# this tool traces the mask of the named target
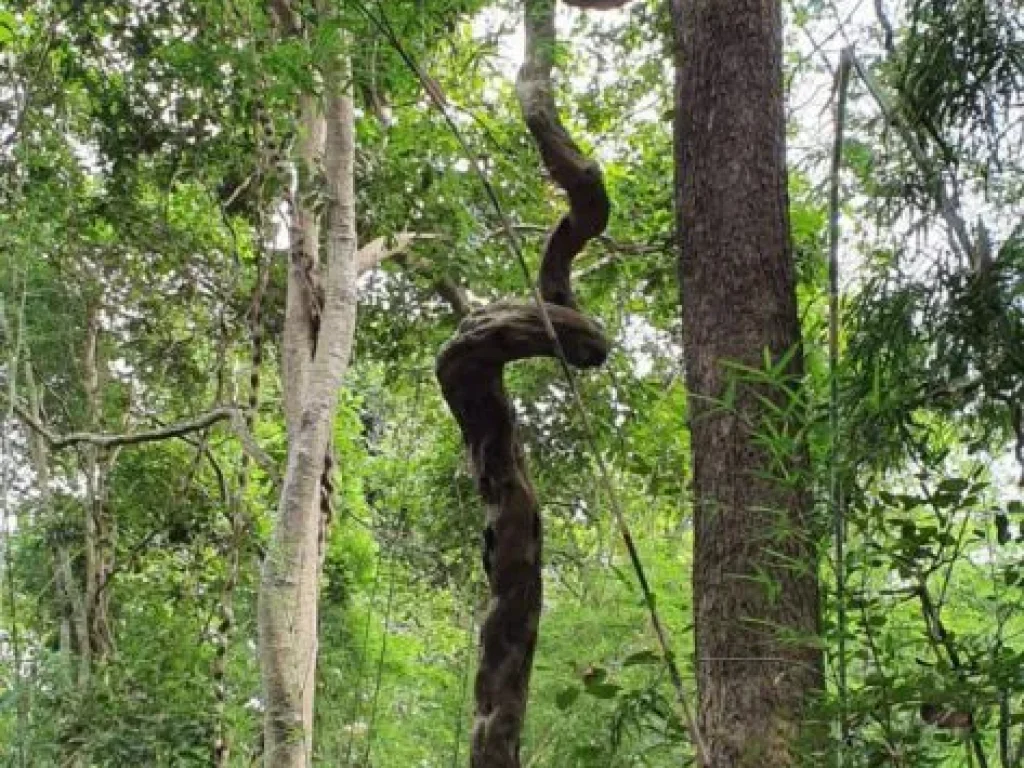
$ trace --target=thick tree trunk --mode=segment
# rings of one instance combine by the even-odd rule
[[[264,564],[260,592],[259,617],[262,672],[266,711],[264,730],[265,766],[276,768],[304,768],[312,763],[314,686],[317,650],[317,614],[320,567],[321,485],[340,385],[349,361],[355,325],[356,303],[356,247],[353,179],[354,143],[354,113],[349,95],[335,92],[326,97],[323,117],[313,99],[303,100],[302,159],[315,156],[321,135],[325,137],[324,161],[328,194],[326,251],[322,266],[317,260],[318,236],[313,212],[304,208],[303,195],[298,195],[297,219],[301,236],[290,268],[283,351],[286,415],[289,439],[288,461],[276,522]],[[328,80],[336,88],[348,87],[347,66],[340,64]]]
[[[785,372],[795,388],[802,371],[793,264],[788,230],[780,0],[672,0],[678,58],[676,101],[676,186],[684,344],[692,437],[695,508],[694,590],[700,726],[709,748],[709,768],[773,767],[794,765],[805,706],[822,684],[822,658],[809,641],[819,632],[819,605],[809,497],[802,482],[777,480],[783,470],[801,474],[806,468],[806,450],[801,446],[783,457],[771,456],[757,436],[770,412],[759,398],[785,403],[785,387],[739,380],[731,406],[719,407],[731,377],[730,362],[762,369],[766,349],[774,362],[791,353]]]

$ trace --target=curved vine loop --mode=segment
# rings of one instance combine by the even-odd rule
[[[502,381],[506,363],[532,357],[562,357],[564,362],[583,369],[603,364],[610,346],[600,326],[579,311],[570,283],[572,261],[589,240],[601,234],[607,225],[610,205],[599,166],[584,156],[559,120],[554,101],[551,77],[555,41],[554,0],[526,0],[525,60],[518,77],[517,92],[524,116],[549,176],[568,194],[570,209],[550,232],[544,247],[539,283],[544,306],[500,301],[466,316],[453,339],[439,353],[436,372],[446,401],[459,424],[468,451],[476,486],[486,505],[483,558],[491,593],[488,615],[481,628],[479,667],[475,683],[475,720],[472,734],[471,763],[472,768],[520,768],[519,745],[542,603],[540,511],[515,429],[515,414]]]

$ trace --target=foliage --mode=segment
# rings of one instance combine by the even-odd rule
[[[129,432],[163,426],[250,395],[253,325],[263,338],[254,439],[277,467],[286,453],[278,368],[287,260],[275,201],[289,183],[297,94],[321,86],[310,73],[324,41],[277,40],[263,4],[170,1],[97,3],[0,1],[0,405],[5,415],[0,477],[4,528],[0,609],[0,756],[13,765],[208,765],[217,722],[225,722],[235,766],[259,759],[261,709],[254,614],[261,550],[274,510],[278,478],[248,457],[229,426],[105,454],[105,503],[113,516],[111,593],[115,651],[81,682],[56,574],[62,546],[80,578],[90,495],[82,446],[51,452],[49,494],[38,485],[26,424],[10,410],[29,401],[29,368],[41,394],[41,417],[53,432]],[[1024,513],[1020,493],[1024,243],[1020,229],[1020,40],[1011,2],[911,3],[890,56],[876,65],[943,175],[983,212],[994,263],[980,275],[957,261],[942,242],[922,170],[863,101],[848,145],[849,254],[862,264],[844,296],[838,465],[847,517],[846,627],[839,627],[835,588],[825,596],[824,638],[831,656],[830,687],[808,720],[849,716],[848,765],[964,765],[971,735],[934,728],[919,717],[922,703],[972,712],[988,765],[1002,765],[1003,735],[1019,750]],[[448,766],[463,761],[481,596],[480,514],[455,429],[433,382],[434,356],[456,322],[436,283],[449,277],[482,302],[528,294],[496,217],[459,143],[370,11],[434,81],[522,240],[532,269],[546,227],[563,209],[521,124],[513,90],[515,4],[474,0],[383,3],[344,2],[341,20],[360,40],[352,53],[359,105],[357,179],[360,242],[411,231],[434,236],[363,277],[356,357],[334,428],[336,517],[324,551],[315,762],[343,766]],[[672,234],[671,59],[664,3],[637,1],[619,15],[564,13],[559,100],[575,134],[601,159],[615,208],[608,237],[578,260],[580,302],[603,321],[616,346],[606,369],[579,382],[593,433],[589,435],[555,365],[520,365],[508,376],[544,515],[546,595],[526,743],[533,766],[678,766],[691,759],[671,688],[593,464],[595,449],[608,465],[691,690],[689,442]],[[813,461],[801,478],[818,502],[825,582],[835,583],[827,540],[828,384],[825,344],[825,202],[813,171],[793,170],[789,191],[809,377],[790,393],[784,424],[764,424],[761,435],[779,452],[806,437]],[[101,306],[98,417],[90,424],[84,352],[90,308]],[[234,554],[240,563],[223,681],[213,677],[225,588]],[[848,649],[849,690],[843,698],[834,684],[840,631]],[[269,276],[258,316],[252,309],[263,269]],[[232,534],[231,515],[242,509],[242,540]],[[770,370],[745,373],[770,384]]]

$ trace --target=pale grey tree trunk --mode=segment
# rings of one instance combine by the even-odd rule
[[[79,644],[80,676],[83,682],[89,677],[92,666],[105,660],[112,651],[114,641],[109,612],[111,596],[108,579],[113,570],[115,524],[110,514],[107,481],[116,461],[119,448],[104,448],[87,442],[83,447],[86,488],[84,523],[84,600],[86,631]],[[102,363],[99,356],[101,334],[101,302],[94,298],[89,301],[86,312],[86,326],[82,354],[82,377],[86,411],[86,429],[91,432],[100,432],[102,417]]]
[[[317,652],[317,616],[320,567],[321,483],[341,382],[349,362],[355,328],[357,264],[353,178],[354,144],[354,114],[350,94],[337,90],[348,85],[348,63],[341,58],[330,73],[327,96],[321,101],[310,96],[302,97],[299,156],[304,167],[300,174],[303,187],[316,177],[321,140],[327,200],[325,248],[321,260],[319,223],[302,190],[295,197],[295,234],[288,284],[283,356],[284,395],[289,444],[287,465],[275,523],[263,568],[259,603],[260,653],[265,702],[264,762],[275,768],[306,768],[312,759],[314,686]]]

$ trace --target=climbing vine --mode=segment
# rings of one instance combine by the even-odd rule
[[[603,364],[610,346],[600,326],[580,311],[571,288],[571,265],[588,241],[604,232],[611,209],[599,164],[585,157],[559,120],[553,97],[551,75],[555,37],[555,0],[535,0],[526,3],[525,59],[517,80],[517,93],[526,122],[548,173],[569,198],[570,209],[552,228],[544,245],[539,280],[541,303],[496,302],[469,315],[437,358],[437,374],[447,403],[459,423],[470,458],[477,489],[485,503],[484,562],[491,594],[489,613],[481,628],[481,653],[475,688],[475,721],[472,736],[472,765],[477,768],[518,768],[519,746],[542,603],[541,551],[542,529],[538,504],[516,433],[515,414],[502,381],[506,363],[531,357],[552,357],[582,369]]]

